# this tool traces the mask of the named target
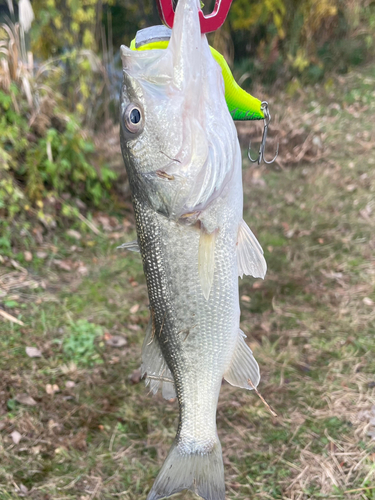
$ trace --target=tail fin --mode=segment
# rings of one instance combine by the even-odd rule
[[[164,498],[185,489],[189,489],[206,500],[225,500],[225,493],[224,474],[222,454],[220,442],[218,440],[211,452],[204,454],[197,453],[189,454],[182,454],[174,443],[159,473],[146,500],[156,500]]]

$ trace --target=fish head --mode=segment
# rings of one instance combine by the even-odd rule
[[[121,93],[121,145],[132,193],[146,201],[155,210],[173,219],[178,219],[189,213],[202,211],[221,193],[233,170],[233,158],[238,148],[237,134],[225,101],[223,80],[220,67],[213,58],[205,35],[201,35],[199,18],[200,0],[180,0],[177,6],[171,38],[167,48],[137,51],[121,46],[123,68],[123,81]]]
[[[177,156],[181,142],[182,118],[177,101],[181,100],[179,94],[172,96],[173,90],[171,82],[170,71],[159,72],[160,63],[168,63],[164,50],[157,50],[137,52],[122,46],[122,57],[124,66],[120,110],[121,136],[121,146],[132,192],[149,203],[155,210],[168,214],[177,188],[176,182],[172,182],[172,190],[168,180],[176,178],[171,171],[174,163],[179,163]]]

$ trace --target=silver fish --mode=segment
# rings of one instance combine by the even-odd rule
[[[179,423],[175,440],[148,496],[148,500],[164,498],[184,489],[190,489],[207,500],[225,500],[225,488],[221,447],[216,428],[216,414],[218,398],[223,377],[232,385],[248,389],[258,385],[260,379],[258,366],[239,326],[240,312],[239,306],[238,277],[246,274],[263,278],[267,269],[262,249],[251,231],[243,220],[242,161],[236,130],[225,101],[221,71],[211,54],[205,35],[201,34],[198,14],[200,0],[179,0],[170,41],[167,49],[135,51],[122,45],[123,81],[121,96],[121,146],[132,194],[138,239],[129,249],[140,250],[147,283],[151,314],[142,351],[142,371],[147,374],[146,382],[154,393],[161,387],[163,396],[168,399],[177,396],[179,407]]]

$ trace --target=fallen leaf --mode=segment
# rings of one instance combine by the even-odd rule
[[[141,327],[139,325],[135,324],[129,324],[128,327],[130,330],[136,331],[140,331],[141,329]]]
[[[10,435],[14,443],[15,444],[19,444],[20,440],[21,440],[22,436],[19,432],[15,430]]]
[[[284,197],[285,200],[287,204],[293,204],[295,202],[295,198],[293,194],[289,193],[287,193]]]
[[[69,262],[62,260],[54,259],[53,262],[56,266],[65,271],[71,271],[72,269],[71,265]]]
[[[111,336],[111,337],[106,339],[106,344],[112,347],[122,347],[126,345],[127,345],[127,341],[125,337],[118,335],[114,335],[116,336]]]
[[[48,254],[46,252],[42,251],[38,251],[37,253],[36,251],[36,256],[41,259],[45,259],[46,258]]]
[[[237,408],[241,407],[241,405],[238,401],[234,400],[233,399],[230,403],[230,405]]]
[[[78,268],[77,271],[81,276],[86,276],[88,273],[89,272],[87,267],[82,263],[80,263]]]
[[[134,314],[139,310],[140,306],[139,304],[136,304],[130,308],[130,313],[133,314]]]
[[[29,491],[27,487],[21,483],[20,484],[18,488],[18,494],[19,496],[23,496],[27,495]]]
[[[366,209],[360,210],[359,214],[363,217],[362,218],[369,222],[371,222],[371,216],[370,218],[371,213],[371,209],[370,211],[365,208]]]
[[[141,377],[141,372],[138,368],[136,371],[135,369],[129,377],[130,382],[133,384],[137,384],[141,381],[142,375]]]
[[[65,446],[61,446],[55,449],[55,454],[61,454],[67,451],[67,448]]]
[[[31,447],[31,451],[33,455],[37,455],[39,454],[41,450],[41,446],[40,445],[36,445],[38,446]]]
[[[55,384],[51,385],[52,384],[47,384],[46,387],[46,393],[50,395],[54,395],[55,393],[60,391],[59,386]]]
[[[31,262],[33,258],[32,253],[29,251],[24,251],[24,257],[26,261],[27,262]]]
[[[32,397],[27,394],[17,394],[14,399],[19,403],[25,405],[29,406],[33,406],[37,405],[37,403]]]
[[[32,347],[26,347],[26,349],[25,350],[27,355],[31,358],[38,358],[42,357],[42,353],[41,352],[38,348]]]
[[[330,271],[320,270],[321,273],[326,277],[330,279],[334,279],[338,280],[343,278],[344,277],[343,273],[339,272]]]
[[[113,227],[112,225],[113,223],[113,218],[103,215],[96,217],[97,222],[98,222],[101,224],[104,231],[108,232],[112,231]]]
[[[77,231],[73,229],[71,229],[66,232],[67,235],[77,240],[80,240],[82,238],[81,234]]]
[[[82,209],[83,210],[87,208],[87,206],[83,201],[78,198],[75,201],[78,208]]]
[[[364,299],[363,297],[363,303],[368,306],[372,306],[374,305],[374,301],[370,298],[369,297],[365,297]]]
[[[59,427],[59,424],[57,423],[52,419],[50,419],[47,424],[49,432],[51,433],[53,430],[54,429]]]

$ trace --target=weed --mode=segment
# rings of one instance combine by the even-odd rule
[[[81,319],[71,323],[69,327],[70,335],[64,338],[62,345],[64,354],[69,361],[74,361],[77,365],[86,366],[92,366],[95,364],[102,363],[102,360],[96,346],[96,342],[99,337],[103,335],[103,329],[99,326],[89,322],[85,319]]]

